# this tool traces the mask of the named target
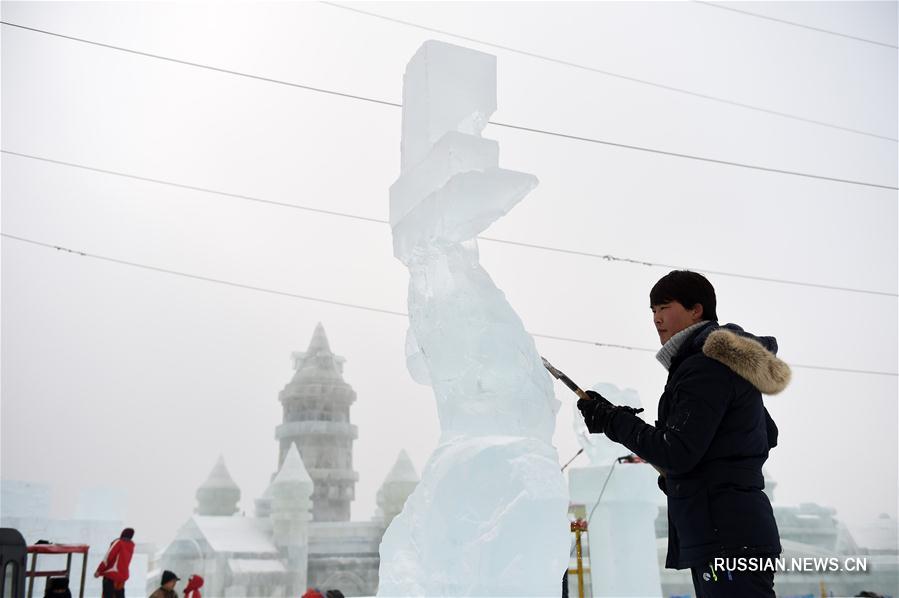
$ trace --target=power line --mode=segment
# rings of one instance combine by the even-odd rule
[[[408,317],[408,313],[380,308],[283,291],[199,275],[139,263],[86,252],[6,233],[0,233],[0,236],[19,241],[76,255],[171,275],[265,293],[372,312],[404,317]],[[532,336],[581,344],[587,344],[595,346],[613,348],[655,352],[649,349],[617,344],[606,343],[553,335],[532,334]]]
[[[0,21],[1,24],[51,36],[141,56],[208,70],[230,75],[238,76],[265,82],[278,84],[320,93],[395,107],[402,107],[398,103],[322,88],[302,84],[209,65],[189,61],[123,47],[85,39],[4,21]]]
[[[818,32],[832,35],[867,43],[894,49],[899,49],[899,46],[887,43],[833,31],[783,19],[773,17],[714,3],[701,0],[694,0],[694,2],[711,7],[730,11],[757,18],[776,22]]]
[[[26,243],[76,255],[171,275],[265,293],[371,312],[403,317],[408,317],[408,313],[380,308],[283,291],[173,270],[110,257],[34,240],[12,234],[0,232],[0,236]],[[655,353],[653,349],[627,345],[607,343],[554,335],[529,333],[531,336],[548,339],[607,348],[630,350]],[[792,367],[838,372],[899,377],[899,373],[891,372],[820,366],[791,364]]]
[[[899,294],[885,291],[878,291],[798,281],[786,279],[758,276],[700,268],[689,266],[666,264],[610,255],[521,242],[520,242],[482,236],[478,239],[500,243],[542,250],[569,254],[631,264],[668,269],[687,269],[707,274],[782,284],[874,295],[893,297],[899,297]]]
[[[292,203],[266,199],[247,195],[234,193],[203,187],[186,184],[95,167],[33,155],[0,149],[0,153],[89,171],[168,186],[188,190],[212,194],[237,199],[312,212],[382,224],[389,224],[388,220],[369,217],[343,212],[321,209]]]
[[[577,141],[645,152],[691,160],[786,175],[802,177],[889,190],[899,190],[899,187],[863,181],[833,177],[783,169],[779,169],[732,161],[728,161],[634,145],[626,144],[532,127],[489,121],[490,124],[501,127]],[[394,107],[402,108],[400,103],[301,84],[203,64],[125,48],[7,22],[0,20],[0,24],[105,48],[207,70],[302,89],[309,91]]]
[[[502,127],[574,140],[634,150],[675,157],[762,171],[810,178],[828,181],[859,185],[898,191],[899,187],[839,178],[761,166],[717,159],[626,144],[546,130],[510,124],[491,121],[490,124]]]
[[[523,242],[479,235],[478,240],[539,250],[641,266],[670,269],[687,269],[713,275],[814,288],[891,297],[899,297],[897,293],[854,288],[751,275],[653,262],[625,257]],[[359,220],[379,224],[389,225],[389,220],[363,216],[345,212],[321,209],[303,205],[260,198],[252,196],[222,191],[206,187],[184,184],[161,179],[142,176],[34,155],[0,149],[0,153],[94,172],[200,192],[232,198],[333,216]]]
[[[892,137],[779,111],[673,86],[663,84],[549,56],[483,40],[432,27],[329,1],[321,0],[322,4],[383,20],[466,41],[548,62],[608,76],[669,91],[781,117],[816,125],[895,142],[899,139]]]
[[[406,313],[391,310],[332,300],[256,286],[183,272],[90,253],[65,247],[42,242],[6,233],[0,233],[0,236],[76,255],[156,272],[168,274],[201,281],[215,283],[248,290],[344,307],[398,316],[407,317]]]
[[[842,368],[810,365],[790,363],[790,367],[795,368],[811,369],[836,372],[860,373],[865,374],[878,375],[899,376],[899,373],[892,372],[888,372]]]

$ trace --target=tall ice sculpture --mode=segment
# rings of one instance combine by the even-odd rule
[[[420,483],[386,532],[380,547],[380,596],[559,596],[569,557],[568,493],[551,440],[558,406],[549,375],[519,317],[479,263],[476,236],[513,207],[538,184],[535,176],[498,168],[498,143],[479,136],[496,108],[496,57],[441,42],[428,41],[415,53],[404,75],[401,174],[390,190],[390,214],[395,256],[410,269],[408,302],[410,322],[406,345],[408,369],[416,381],[433,386],[441,429],[439,444],[425,466]]]

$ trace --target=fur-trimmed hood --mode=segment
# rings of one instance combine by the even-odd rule
[[[734,324],[728,324],[719,327],[714,325],[701,329],[694,340],[694,344],[701,346],[703,354],[724,364],[738,375],[748,381],[763,394],[772,395],[780,393],[788,386],[791,378],[791,370],[788,364],[776,357],[778,346],[775,337],[758,337],[746,332],[740,327]]]

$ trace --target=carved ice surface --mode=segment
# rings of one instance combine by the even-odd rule
[[[558,403],[531,336],[479,261],[475,237],[518,203],[538,183],[533,175],[500,169],[498,144],[479,135],[496,106],[496,62],[494,56],[430,40],[411,59],[404,78],[401,176],[390,189],[390,216],[396,257],[408,267],[410,328],[406,344],[407,363],[413,379],[434,388],[442,434],[439,445],[424,468],[421,481],[385,534],[381,547],[379,596],[558,596],[569,555],[568,496],[555,448],[551,444]]]

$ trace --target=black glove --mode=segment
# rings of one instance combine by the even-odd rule
[[[585,392],[591,399],[579,399],[577,405],[583,416],[589,432],[592,433],[605,433],[609,423],[616,413],[621,412],[627,412],[632,414],[636,414],[642,412],[643,408],[637,409],[631,407],[619,406],[614,405],[596,391],[589,390]]]

